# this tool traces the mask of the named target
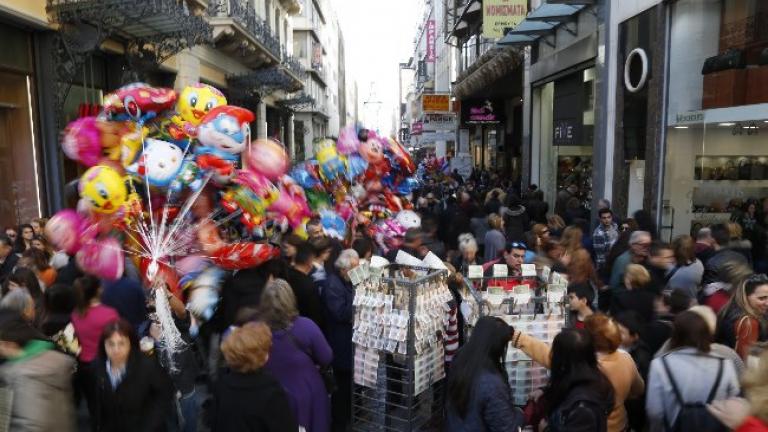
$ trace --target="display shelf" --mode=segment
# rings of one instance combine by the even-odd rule
[[[740,186],[763,187],[768,187],[768,180],[694,180],[694,186]]]

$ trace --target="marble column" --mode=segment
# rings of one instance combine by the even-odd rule
[[[287,144],[288,152],[291,161],[295,161],[296,155],[295,141],[294,124],[295,116],[292,111],[287,117],[286,146]]]

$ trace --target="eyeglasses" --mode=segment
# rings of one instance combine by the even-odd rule
[[[514,249],[527,249],[527,245],[525,243],[519,242],[512,242],[508,244],[508,248],[509,250]]]

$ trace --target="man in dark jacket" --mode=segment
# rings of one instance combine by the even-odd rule
[[[102,303],[117,310],[120,316],[132,324],[137,330],[140,325],[146,321],[147,317],[146,298],[140,282],[125,275],[116,281],[105,281],[103,284],[104,289],[101,298]]]
[[[651,281],[647,287],[656,294],[659,294],[666,289],[669,273],[676,263],[674,252],[669,244],[659,241],[654,241],[651,245],[649,256],[645,264],[645,266],[651,277]]]
[[[297,303],[297,308],[300,315],[310,319],[321,329],[325,329],[325,321],[322,304],[319,293],[316,289],[314,280],[310,275],[314,268],[313,263],[315,259],[315,252],[313,247],[307,243],[303,243],[296,246],[296,253],[294,257],[292,266],[286,269],[286,273],[285,278],[293,290]]]
[[[334,356],[332,365],[339,389],[332,396],[332,430],[345,430],[351,416],[351,398],[352,376],[353,352],[352,341],[354,314],[354,308],[352,304],[354,297],[354,288],[349,278],[349,271],[359,265],[359,257],[353,249],[345,249],[339,256],[335,262],[336,271],[328,275],[327,283],[323,291],[322,296],[327,318],[326,338],[333,351]]]
[[[537,223],[544,224],[548,223],[546,217],[549,210],[549,204],[544,201],[544,196],[543,191],[537,189],[531,193],[525,205],[527,212],[532,222]]]
[[[19,258],[14,252],[13,254],[14,246],[10,238],[4,235],[0,235],[0,283],[3,283],[7,277],[11,274],[17,263]]]

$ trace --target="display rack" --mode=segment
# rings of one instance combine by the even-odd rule
[[[448,302],[453,299],[447,285],[447,271],[392,265],[383,270],[381,275],[373,274],[357,285],[354,303],[355,313],[353,338],[354,350],[354,365],[352,407],[352,430],[357,431],[394,431],[441,430],[445,368],[443,339],[444,329],[444,316]]]
[[[567,282],[562,275],[547,272],[533,277],[510,277],[506,278],[488,277],[465,279],[462,311],[465,315],[465,335],[470,335],[475,323],[481,316],[497,316],[515,328],[547,343],[551,343],[556,335],[566,326],[569,319],[569,311],[565,289]],[[544,386],[548,378],[548,372],[546,368],[534,362],[524,353],[510,344],[506,352],[505,364],[513,394],[514,404],[521,406],[525,405],[531,392]],[[528,294],[515,290],[516,286],[526,285],[531,288]],[[505,282],[503,292],[494,291],[493,286],[498,286],[500,278]]]

